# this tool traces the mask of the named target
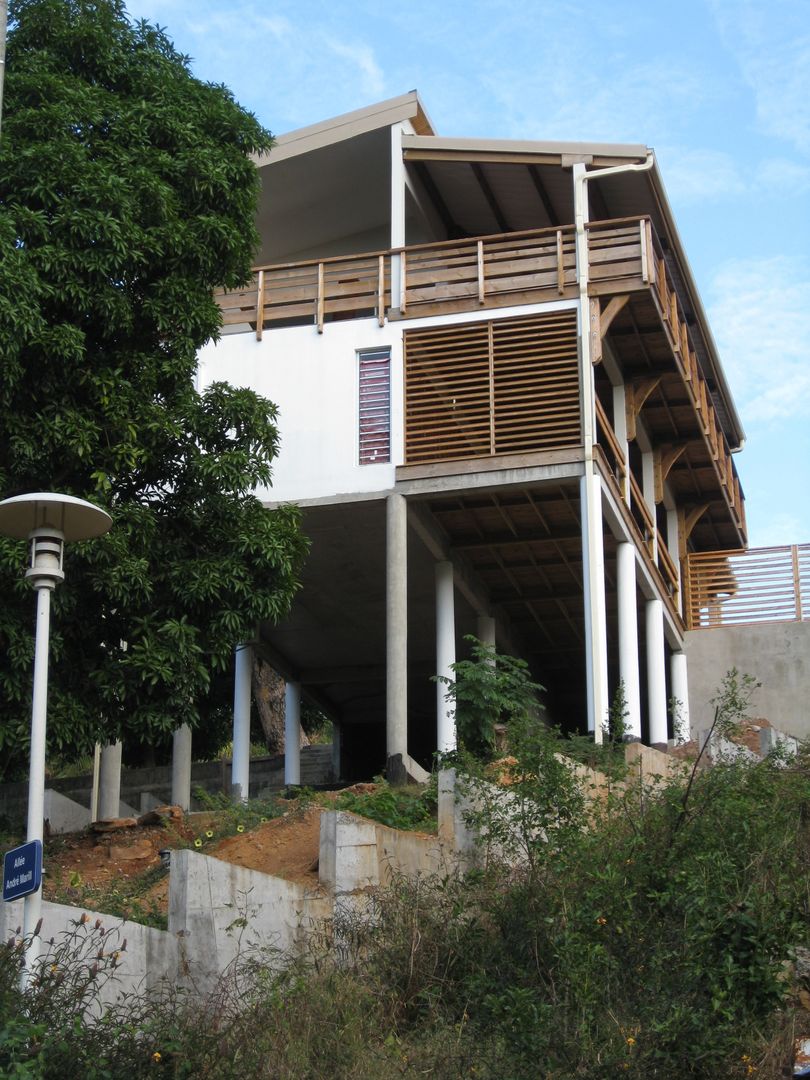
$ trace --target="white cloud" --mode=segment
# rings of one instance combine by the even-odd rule
[[[720,151],[703,149],[688,149],[682,148],[665,148],[656,151],[669,194],[675,203],[681,205],[723,199],[731,195],[745,194],[747,182],[732,155]]]
[[[385,81],[382,70],[376,60],[373,51],[369,46],[362,44],[351,44],[332,38],[326,38],[326,46],[340,58],[347,60],[358,69],[362,77],[363,91],[373,96],[381,95],[384,91]]]
[[[771,0],[767,5],[760,0],[710,0],[724,43],[736,59],[744,78],[754,93],[759,126],[765,133],[787,140],[804,152],[810,152],[810,33],[807,7],[792,0]]]
[[[708,291],[710,321],[744,422],[774,422],[790,418],[810,418],[810,346],[806,328],[810,302],[810,261],[802,257],[777,256],[770,258],[729,260],[716,273]]]

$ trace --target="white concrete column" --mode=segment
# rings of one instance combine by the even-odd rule
[[[617,544],[618,641],[620,677],[623,683],[626,701],[627,715],[625,719],[627,736],[641,739],[641,717],[636,580],[635,549],[633,543],[622,541]]]
[[[601,744],[604,726],[608,720],[609,700],[607,669],[607,638],[605,596],[604,558],[600,477],[587,474],[581,478],[580,491],[581,503],[584,608],[585,618],[585,655],[588,711],[588,730],[597,742]]]
[[[192,733],[190,727],[185,724],[174,730],[173,737],[171,796],[172,804],[179,806],[185,811],[190,810],[191,790],[192,744]]]
[[[688,740],[691,736],[689,708],[688,673],[686,653],[682,650],[675,650],[671,653],[670,664],[671,688],[675,711],[675,735],[676,739]]]
[[[454,681],[452,666],[455,662],[455,627],[453,565],[451,561],[441,561],[436,564],[435,572],[436,588],[436,674]],[[453,705],[446,700],[448,688],[447,683],[437,682],[437,748],[439,752],[454,750],[457,744]]]
[[[407,753],[407,504],[404,496],[394,492],[386,498],[387,525],[386,540],[386,739],[388,757]]]
[[[646,600],[646,636],[649,726],[649,741],[651,745],[667,745],[667,709],[665,663],[663,602],[658,599]]]
[[[479,641],[483,644],[494,650],[496,646],[496,629],[495,620],[492,616],[479,615],[477,621],[477,636]]]
[[[249,796],[250,748],[250,722],[251,692],[253,661],[253,648],[246,643],[237,647],[235,656],[233,730],[231,786],[233,798],[247,803]]]
[[[300,785],[301,781],[300,754],[300,722],[301,700],[301,683],[288,681],[285,686],[285,760],[284,767],[285,785]]]
[[[100,766],[98,812],[100,820],[118,818],[120,811],[121,771],[122,755],[122,744],[120,740],[102,747]]]

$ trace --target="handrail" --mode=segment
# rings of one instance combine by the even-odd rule
[[[595,408],[598,433],[604,436],[604,444],[603,449],[609,449],[613,458],[612,469],[619,485],[622,497],[626,499],[627,471],[625,453],[618,440],[602,404],[597,397],[595,401]],[[611,458],[606,455],[609,464]]]

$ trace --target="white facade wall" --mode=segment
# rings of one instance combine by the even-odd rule
[[[423,327],[527,315],[577,307],[575,300],[547,304],[505,308],[388,322],[381,328],[376,318],[354,319],[327,323],[320,335],[314,325],[266,330],[260,342],[253,332],[225,334],[218,343],[205,346],[199,357],[198,385],[201,390],[216,380],[250,388],[270,399],[279,408],[280,452],[275,462],[272,489],[259,489],[255,494],[266,501],[287,502],[389,491],[395,486],[395,467],[404,463],[404,440],[403,331]],[[360,466],[358,462],[358,350],[391,347],[391,463]]]

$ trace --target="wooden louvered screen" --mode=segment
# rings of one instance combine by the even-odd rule
[[[429,328],[405,333],[405,372],[406,460],[408,464],[554,449],[578,445],[581,441],[577,350],[576,311],[568,310],[527,317]]]
[[[359,421],[359,461],[361,465],[390,462],[390,350],[386,349],[365,350],[358,353]]]

